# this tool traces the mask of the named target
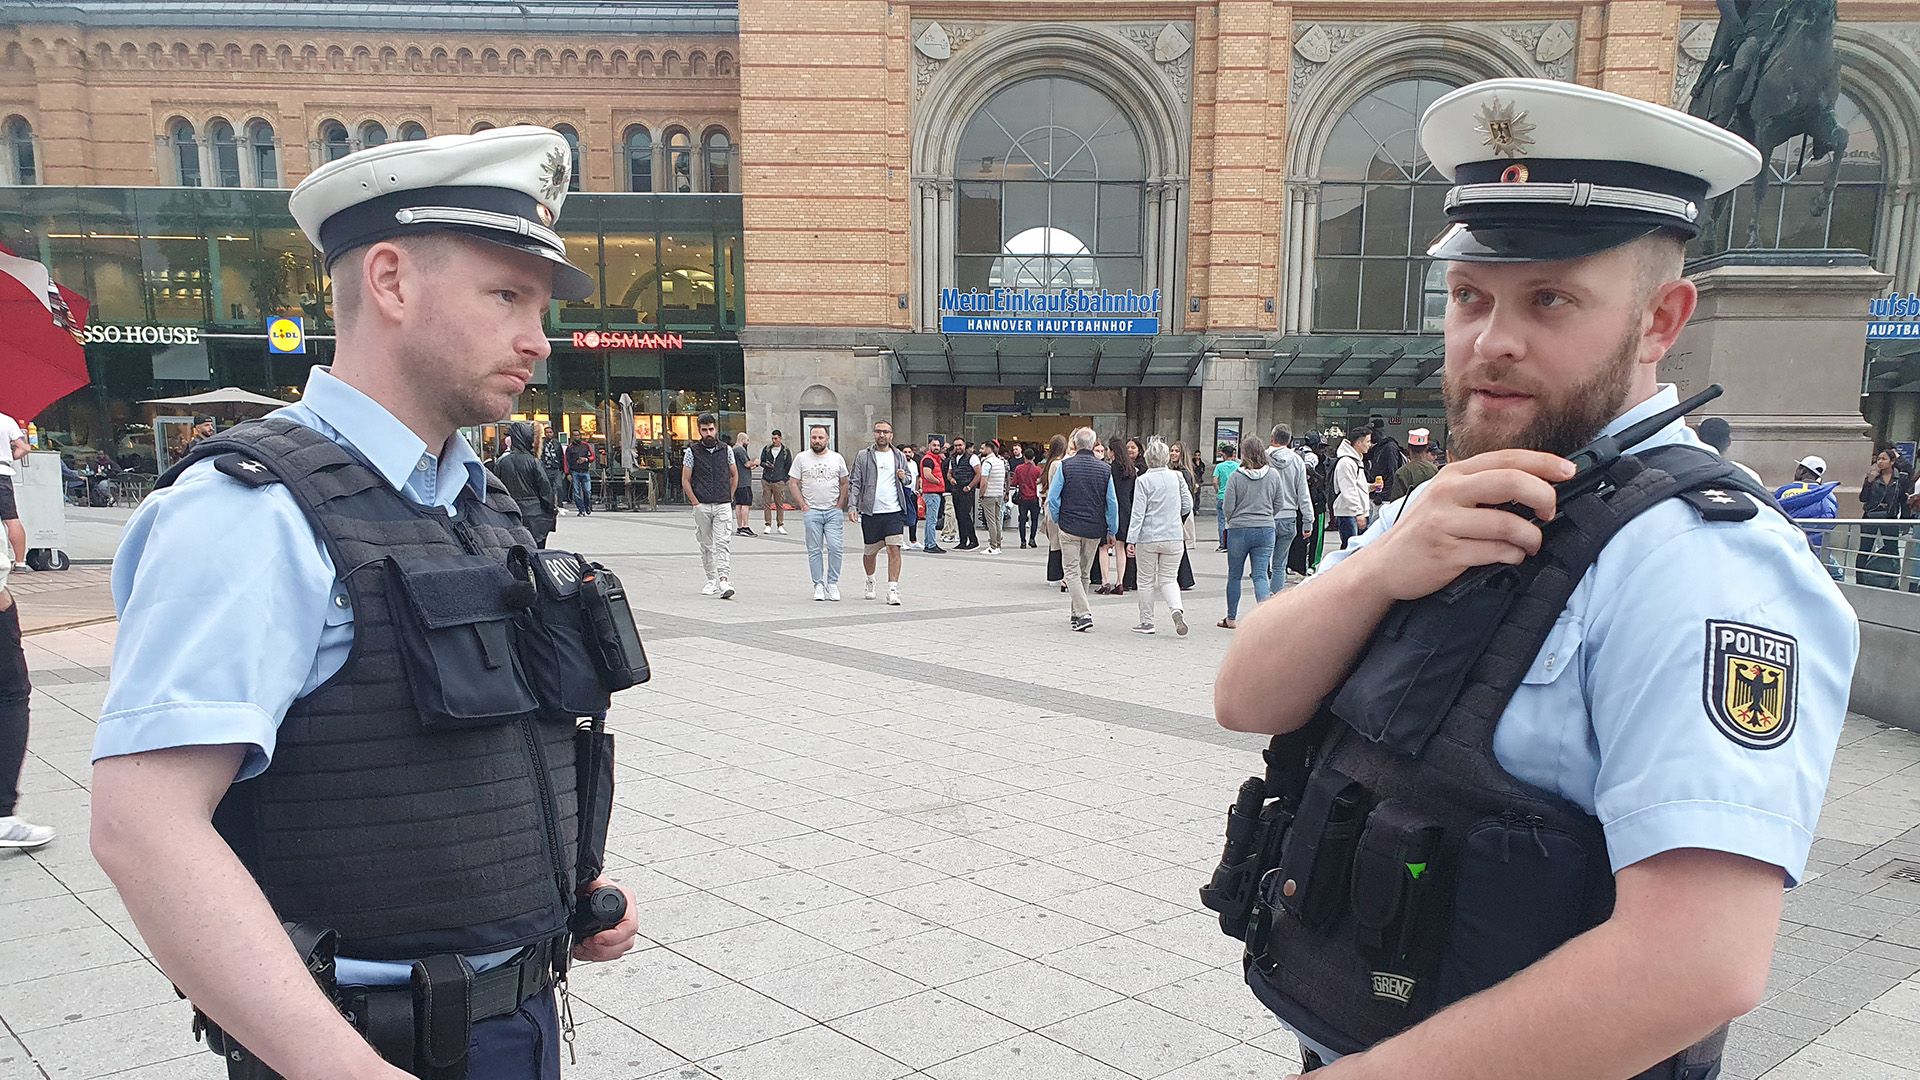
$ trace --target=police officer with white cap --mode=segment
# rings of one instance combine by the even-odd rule
[[[1694,310],[1697,290],[1681,273],[1684,242],[1698,233],[1708,199],[1746,182],[1763,162],[1742,139],[1674,110],[1574,84],[1506,78],[1468,86],[1436,100],[1420,123],[1423,149],[1455,186],[1445,199],[1450,223],[1428,252],[1447,263],[1444,388],[1451,462],[1324,563],[1304,587],[1276,597],[1241,625],[1217,679],[1216,711],[1224,727],[1277,735],[1266,775],[1242,790],[1222,871],[1206,894],[1229,932],[1246,938],[1249,987],[1301,1038],[1305,1066],[1336,1078],[1700,1080],[1717,1075],[1725,1025],[1761,1000],[1784,892],[1802,876],[1846,707],[1857,646],[1856,619],[1793,525],[1745,475],[1699,447],[1655,370]],[[1225,864],[1260,848],[1252,823],[1277,840],[1256,871],[1250,918],[1228,922],[1237,887]],[[1627,440],[1582,475],[1568,457],[1602,435]]]
[[[607,675],[537,670],[520,652],[553,632],[547,594],[566,576],[540,552],[457,428],[504,418],[549,350],[542,321],[552,299],[588,296],[594,281],[569,263],[553,226],[567,191],[568,146],[555,131],[524,126],[382,146],[321,166],[292,192],[290,209],[331,270],[338,341],[332,366],[313,368],[300,403],[200,442],[130,519],[111,577],[121,627],[94,749],[93,848],[166,974],[198,1008],[197,1024],[237,1077],[557,1078],[560,1023],[554,993],[571,960],[613,960],[634,943],[634,915],[568,934],[580,892],[611,891],[581,838],[597,828],[585,792],[611,788],[607,738],[575,720],[606,709]]]

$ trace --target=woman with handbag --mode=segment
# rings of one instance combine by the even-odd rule
[[[1047,513],[1045,507],[1046,495],[1041,494],[1041,527],[1049,539],[1046,580],[1058,584],[1062,593],[1069,591],[1065,580],[1059,526]],[[1055,434],[1049,442],[1048,454],[1039,491],[1044,492],[1050,491],[1066,454],[1068,442],[1064,434]]]

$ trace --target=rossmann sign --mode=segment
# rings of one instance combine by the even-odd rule
[[[646,350],[650,351],[679,350],[684,348],[684,336],[678,333],[666,332],[613,332],[588,331],[572,333],[573,347],[594,350]]]

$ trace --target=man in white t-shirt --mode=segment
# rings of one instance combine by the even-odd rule
[[[849,505],[849,470],[842,455],[828,448],[828,429],[822,424],[809,428],[809,449],[792,458],[787,486],[795,502],[803,507],[807,552],[816,601],[837,601],[841,599],[838,587],[843,558],[843,516]]]
[[[4,526],[10,550],[9,555],[14,569],[23,569],[27,550],[27,544],[24,527],[19,517],[14,489],[14,478],[17,471],[16,462],[26,457],[29,446],[21,428],[11,416],[0,414],[0,464],[0,521]]]
[[[1004,519],[1003,512],[1009,468],[998,440],[992,440],[982,446],[984,452],[978,457],[979,485],[982,513],[987,525],[988,537],[985,554],[995,555],[1000,553]]]

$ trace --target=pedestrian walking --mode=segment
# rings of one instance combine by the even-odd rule
[[[1068,586],[1065,581],[1061,535],[1055,515],[1049,504],[1049,496],[1059,471],[1069,451],[1069,436],[1055,433],[1050,439],[1047,460],[1043,467],[1043,473],[1039,489],[1042,514],[1042,528],[1049,540],[1046,579],[1049,583],[1059,583],[1060,592],[1068,592]]]
[[[1000,555],[1004,523],[1003,514],[1010,468],[1000,443],[991,440],[984,447],[985,452],[980,455],[979,487],[982,515],[987,526],[988,538],[984,553],[988,555]]]
[[[1281,479],[1268,462],[1265,443],[1255,435],[1243,439],[1239,469],[1230,476],[1222,511],[1227,520],[1227,566],[1226,615],[1217,625],[1227,629],[1236,629],[1244,577],[1251,572],[1256,604],[1266,601],[1271,593],[1275,531],[1274,522],[1286,497]]]
[[[1062,459],[1054,472],[1047,496],[1048,513],[1060,533],[1063,571],[1070,596],[1070,630],[1083,632],[1091,629],[1093,622],[1088,596],[1088,574],[1103,542],[1110,542],[1119,529],[1118,504],[1110,466],[1094,455],[1097,437],[1091,428],[1077,428],[1072,435],[1073,455]]]
[[[55,836],[53,828],[35,824],[18,815],[20,781],[28,744],[31,683],[23,647],[17,602],[6,587],[13,563],[0,563],[0,849],[34,849],[49,843]]]
[[[682,489],[693,512],[705,579],[701,594],[727,600],[736,595],[730,580],[731,538],[736,535],[733,498],[739,484],[741,457],[718,434],[718,416],[713,413],[703,413],[696,418],[698,441],[684,451]]]
[[[849,508],[849,470],[842,455],[828,448],[828,430],[823,424],[810,427],[808,449],[794,458],[788,481],[789,493],[795,504],[803,508],[806,545],[815,600],[837,602],[841,599],[839,588],[843,556],[843,518]]]
[[[763,531],[785,535],[787,531],[784,526],[785,500],[789,494],[789,479],[794,458],[792,453],[783,443],[783,434],[778,428],[771,432],[770,441],[761,451],[759,463],[762,485]]]
[[[947,463],[942,440],[937,436],[929,436],[925,452],[918,463],[921,498],[925,508],[924,521],[924,551],[931,553],[945,553],[947,549],[939,545],[940,524],[943,517],[943,501],[947,492]]]
[[[965,438],[955,437],[948,461],[948,485],[952,500],[956,529],[955,550],[973,550],[980,546],[977,533],[977,499],[981,481],[979,457],[970,450]]]
[[[565,466],[571,485],[577,515],[585,516],[591,513],[592,488],[592,469],[596,460],[596,449],[576,433],[568,445],[565,455]]]
[[[874,423],[872,444],[858,453],[849,478],[849,518],[859,517],[864,543],[863,564],[866,576],[865,600],[876,600],[875,578],[880,550],[885,549],[887,565],[887,603],[895,607],[901,604],[899,585],[902,557],[901,546],[910,499],[908,483],[911,477],[905,455],[892,445],[893,429],[889,420]]]
[[[1212,473],[1216,488],[1216,512],[1218,539],[1218,551],[1223,553],[1228,551],[1225,534],[1227,517],[1224,511],[1224,500],[1229,478],[1241,465],[1238,446],[1223,442],[1217,449],[1217,462]]]
[[[519,508],[522,522],[534,536],[538,548],[544,549],[548,538],[557,525],[558,500],[533,450],[534,430],[532,422],[518,421],[508,425],[508,449],[487,467],[502,483]]]
[[[1302,539],[1312,528],[1313,511],[1305,460],[1292,448],[1292,435],[1289,426],[1282,424],[1272,427],[1267,453],[1268,466],[1275,471],[1281,491],[1278,511],[1273,521],[1274,547],[1270,557],[1270,580],[1269,595],[1280,592],[1287,585],[1288,559],[1296,541]]]
[[[1089,578],[1098,595],[1121,596],[1137,584],[1137,570],[1126,549],[1127,531],[1131,519],[1134,483],[1137,477],[1139,461],[1137,453],[1131,450],[1134,441],[1116,436],[1109,438],[1107,445],[1113,485],[1116,496],[1118,529],[1105,545],[1102,560],[1097,562]]]
[[[1415,428],[1408,432],[1407,461],[1394,473],[1389,485],[1389,500],[1399,500],[1438,474],[1438,467],[1430,431],[1424,428]]]
[[[1011,474],[1012,495],[1018,511],[1018,538],[1021,549],[1036,548],[1042,515],[1039,492],[1044,470],[1031,456],[1023,455]]]
[[[640,657],[615,642],[615,657],[579,646],[578,600],[602,571],[532,550],[533,540],[459,431],[505,417],[550,351],[544,322],[554,302],[598,294],[597,279],[568,264],[554,223],[567,191],[568,142],[551,129],[519,126],[367,149],[316,168],[289,194],[289,213],[322,254],[334,298],[330,366],[312,367],[298,403],[198,442],[133,513],[112,566],[119,631],[93,748],[91,848],[168,980],[196,1007],[194,1028],[234,1076],[557,1080],[569,1022],[554,1000],[572,961],[612,959],[633,947],[635,899],[599,874],[612,798],[608,690],[631,684]],[[613,930],[576,932],[569,925],[592,894],[625,901],[626,915]]]
[[[548,480],[549,488],[557,503],[568,499],[570,495],[566,482],[564,453],[565,447],[562,440],[558,439],[551,424],[541,424],[542,433],[538,450],[540,462]]]
[[[1143,457],[1147,470],[1134,481],[1133,502],[1127,532],[1132,553],[1138,559],[1138,604],[1140,621],[1132,631],[1143,635],[1156,633],[1154,618],[1156,601],[1164,598],[1178,635],[1183,636],[1188,632],[1177,577],[1185,546],[1181,527],[1192,511],[1191,491],[1185,478],[1170,469],[1170,450],[1165,442],[1155,437],[1148,442]]]
[[[1333,476],[1334,496],[1332,514],[1344,548],[1359,534],[1366,530],[1371,503],[1369,485],[1365,475],[1365,459],[1371,444],[1371,428],[1357,427],[1341,445],[1336,456]]]
[[[734,510],[736,535],[750,537],[757,535],[750,528],[750,515],[754,500],[752,490],[752,472],[758,465],[748,454],[748,433],[743,430],[735,434],[733,441],[733,453],[738,473],[736,486],[731,499]]]
[[[915,512],[907,516],[906,542],[903,546],[903,551],[919,548],[918,529],[920,521],[924,519],[926,512],[924,502],[920,494],[920,462],[922,455],[920,449],[912,444],[904,444],[899,447],[909,465],[910,479],[908,485]]]
[[[17,422],[9,415],[0,412],[0,525],[4,530],[9,548],[10,564],[14,570],[27,570],[25,562],[28,549],[24,526],[18,511],[14,483],[17,468],[15,463],[24,459],[30,451],[29,443]]]

